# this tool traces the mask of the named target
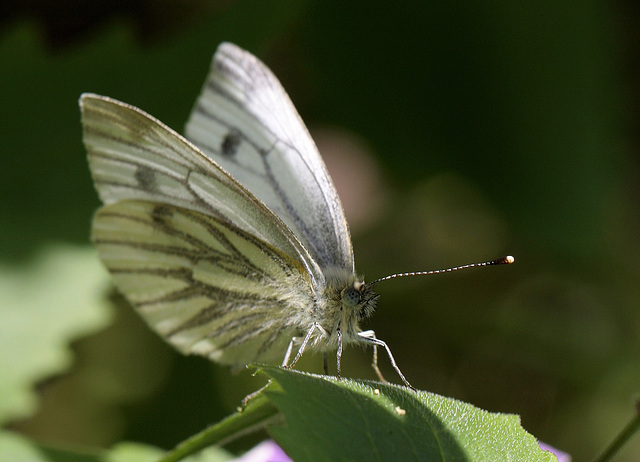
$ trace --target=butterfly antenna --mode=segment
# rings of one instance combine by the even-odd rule
[[[444,269],[427,271],[413,272],[397,273],[375,280],[368,285],[373,286],[380,282],[399,277],[416,276],[430,275],[457,271],[470,268],[488,266],[509,264],[513,263],[515,260],[513,256],[506,256],[504,257],[479,263],[475,263]]]

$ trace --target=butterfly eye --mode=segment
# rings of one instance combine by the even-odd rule
[[[342,295],[342,300],[345,305],[349,307],[355,307],[360,303],[361,299],[361,294],[359,290],[352,286],[343,290]]]

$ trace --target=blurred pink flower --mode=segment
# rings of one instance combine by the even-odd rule
[[[545,443],[541,442],[539,442],[539,444],[540,448],[546,451],[553,453],[557,458],[559,462],[571,462],[571,457],[570,455],[555,448]]]
[[[234,462],[293,462],[280,447],[272,440],[266,440],[256,446],[242,456],[234,460]],[[558,458],[558,462],[571,462],[571,456],[543,442],[538,442],[541,449],[552,453]]]
[[[240,457],[234,460],[234,462],[293,462],[277,444],[272,440],[265,440]]]

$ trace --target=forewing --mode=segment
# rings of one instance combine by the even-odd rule
[[[186,136],[246,187],[287,224],[322,268],[336,267],[353,271],[354,267],[352,247],[348,227],[339,198],[317,149],[301,119],[278,80],[266,66],[249,53],[230,43],[222,43],[214,55],[210,73],[186,127]]]
[[[182,352],[201,354],[221,363],[240,365],[255,361],[262,362],[280,361],[284,356],[288,342],[300,332],[296,319],[311,311],[313,304],[311,281],[306,272],[290,257],[253,235],[220,218],[168,204],[141,200],[125,200],[103,207],[96,213],[93,224],[93,238],[102,260],[110,271],[118,288],[152,327]]]
[[[187,140],[151,116],[132,106],[99,95],[83,94],[80,102],[85,143],[94,183],[103,202],[108,205],[127,200],[147,201],[179,207],[199,212],[255,237],[287,255],[310,275],[314,287],[324,285],[324,276],[307,251],[287,226],[248,191],[215,163]]]

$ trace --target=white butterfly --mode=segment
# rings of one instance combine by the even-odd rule
[[[377,366],[377,347],[384,348],[404,384],[411,386],[400,371],[386,343],[359,327],[360,321],[372,314],[378,298],[371,283],[367,284],[355,273],[352,245],[342,206],[323,162],[305,126],[276,77],[258,59],[233,44],[222,43],[213,57],[212,69],[185,130],[188,140],[137,108],[103,96],[83,94],[80,101],[85,145],[94,182],[104,205],[94,216],[92,237],[118,288],[154,329],[183,353],[198,353],[222,364],[243,365],[253,362],[272,362],[284,358],[283,365],[287,365],[294,347],[298,349],[290,366],[294,365],[307,347],[322,352],[337,350],[338,376],[343,345],[351,342],[374,346],[374,368],[383,381]]]

